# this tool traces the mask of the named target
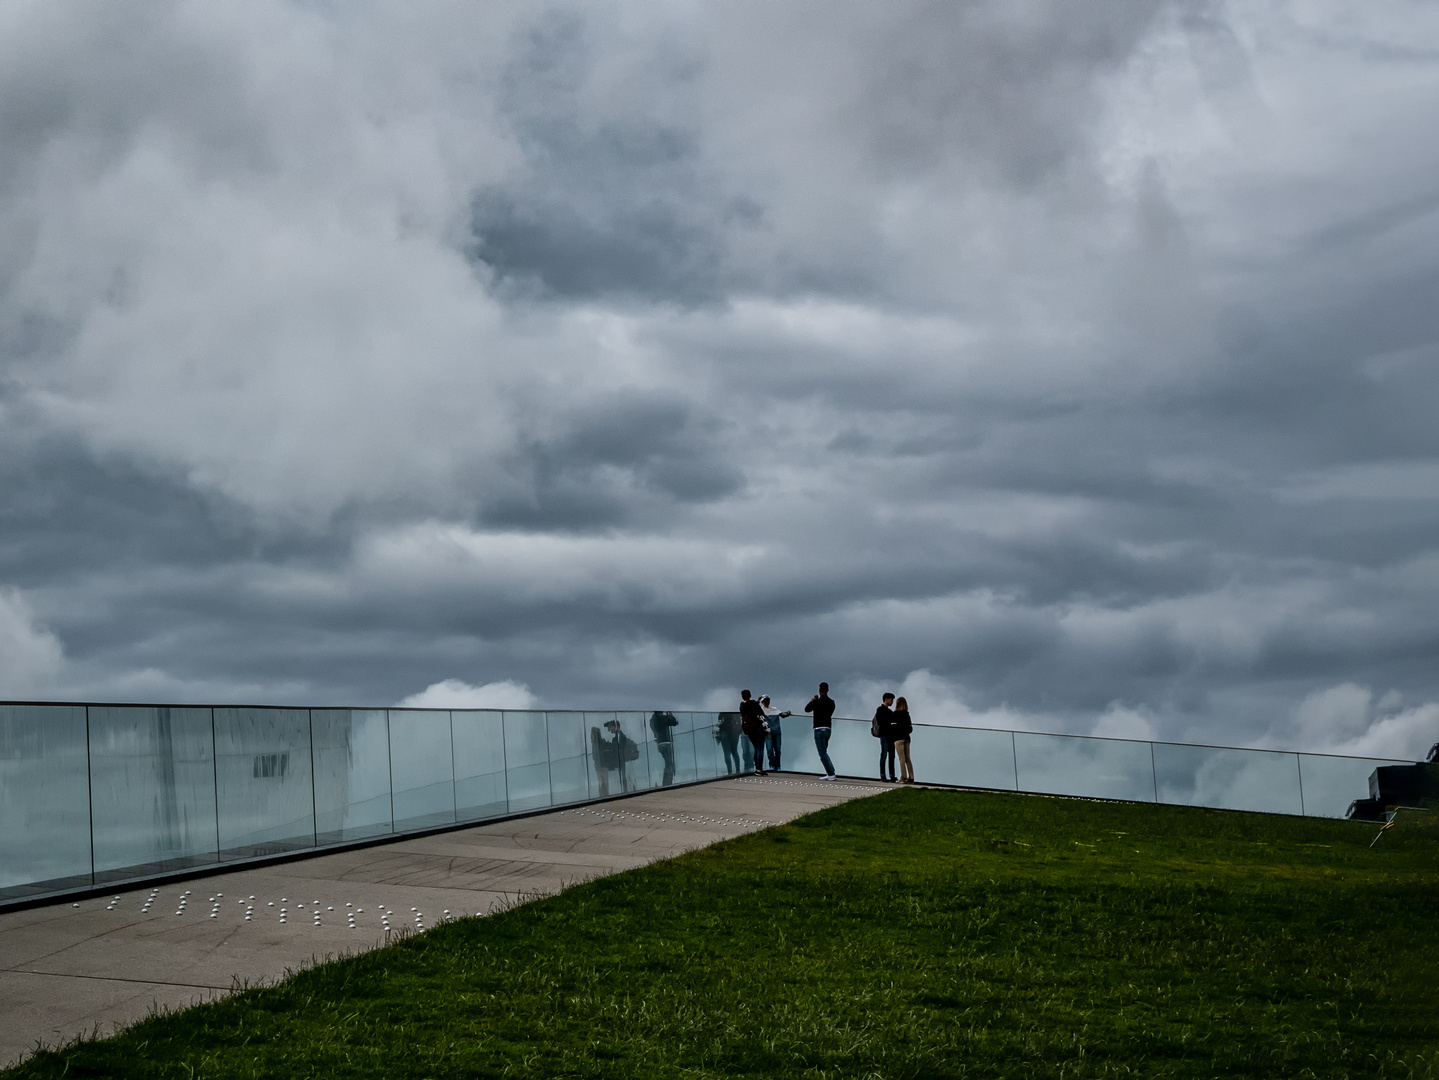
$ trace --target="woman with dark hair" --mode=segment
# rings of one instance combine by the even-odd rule
[[[891,722],[891,736],[897,754],[900,767],[900,783],[915,783],[910,753],[910,743],[912,731],[912,723],[906,699],[902,696],[896,701]]]

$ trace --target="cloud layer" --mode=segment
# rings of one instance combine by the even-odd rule
[[[1419,753],[1439,686],[1430,662],[1439,644],[1439,437],[1432,421],[1439,367],[1439,145],[1429,136],[1439,81],[1439,14],[1410,3],[989,0],[961,4],[436,4],[401,16],[383,5],[142,3],[96,13],[19,0],[0,8],[0,635],[0,695],[387,703],[444,683],[526,685],[547,706],[697,705],[744,683],[797,699],[824,677],[861,705],[876,686],[908,686],[916,712],[975,722],[1236,742],[1309,741]],[[1364,718],[1362,728],[1314,725],[1329,714]]]

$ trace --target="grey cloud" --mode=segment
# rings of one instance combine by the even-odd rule
[[[290,42],[280,65],[259,65],[266,37],[197,13],[182,26],[164,6],[111,16],[117,61],[86,70],[99,32],[36,14],[48,69],[3,54],[6,275],[0,302],[0,583],[30,642],[53,630],[66,649],[54,685],[75,695],[391,702],[443,679],[521,681],[549,705],[697,704],[716,688],[746,683],[798,699],[820,678],[855,688],[926,670],[977,709],[1085,729],[1116,700],[1143,711],[1161,733],[1246,742],[1323,689],[1347,683],[1434,700],[1434,516],[1436,285],[1425,69],[1318,42],[1313,29],[1215,5],[1019,3],[504,9],[441,8],[400,29],[374,8],[263,7],[269,39]],[[1436,30],[1410,7],[1379,5],[1422,52]],[[46,148],[91,146],[70,164]],[[155,77],[125,73],[150,56]]]
[[[593,18],[572,13],[544,18],[522,36],[503,83],[502,109],[524,163],[506,183],[480,189],[472,204],[473,253],[513,295],[568,299],[607,297],[694,303],[719,299],[723,241],[723,218],[708,219],[718,194],[704,163],[695,133],[682,120],[653,116],[650,94],[683,95],[693,61],[661,50],[657,70],[641,70],[637,86],[599,112],[590,99],[600,62],[588,30]]]

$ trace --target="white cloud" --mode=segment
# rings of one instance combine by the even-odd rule
[[[1402,759],[1418,761],[1439,738],[1439,703],[1432,702],[1403,706],[1401,696],[1392,691],[1378,698],[1370,688],[1350,682],[1309,693],[1297,707],[1288,733],[1287,748],[1347,755]]]
[[[1144,710],[1129,707],[1114,701],[1097,720],[1091,733],[1095,736],[1120,739],[1151,740],[1155,739],[1155,729],[1151,718]]]
[[[912,671],[896,684],[884,684],[871,680],[861,680],[845,684],[839,714],[859,719],[868,719],[880,703],[882,694],[888,691],[904,697],[915,723],[1009,730],[1063,730],[1057,718],[1023,712],[1005,705],[987,709],[975,709],[964,701],[964,690],[960,684],[923,668]]]
[[[62,644],[56,635],[38,624],[27,600],[18,590],[0,588],[0,698],[16,699],[53,694],[64,660]]]
[[[451,678],[431,685],[424,690],[409,696],[397,703],[397,707],[445,709],[502,709],[527,710],[536,708],[537,699],[526,685],[509,680],[498,681],[476,686]]]

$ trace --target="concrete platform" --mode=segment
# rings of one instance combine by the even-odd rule
[[[15,1063],[41,1044],[55,1046],[85,1032],[105,1035],[158,1009],[166,1011],[221,996],[238,986],[267,984],[314,962],[380,947],[403,927],[431,927],[447,917],[489,913],[495,906],[552,893],[582,881],[638,866],[894,786],[863,780],[820,781],[816,777],[785,773],[672,789],[269,866],[224,872],[161,887],[117,891],[107,897],[0,914],[0,1068]]]

